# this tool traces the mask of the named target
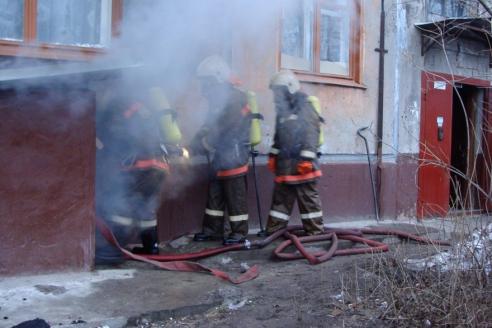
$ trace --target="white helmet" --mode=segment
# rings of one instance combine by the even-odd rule
[[[219,56],[215,55],[206,58],[200,63],[197,69],[196,73],[198,77],[202,78],[207,77],[211,77],[216,79],[219,83],[223,83],[229,81],[231,76],[231,71],[227,63]]]
[[[292,71],[288,70],[283,70],[273,75],[270,81],[270,89],[274,86],[286,86],[290,94],[293,94],[300,90],[300,84],[298,80]]]

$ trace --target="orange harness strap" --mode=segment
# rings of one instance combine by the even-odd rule
[[[137,160],[131,167],[125,168],[125,170],[146,169],[155,169],[163,171],[168,171],[169,169],[169,165],[161,161],[154,159],[149,159],[147,160]]]
[[[143,106],[141,103],[137,102],[135,103],[133,103],[123,114],[123,116],[127,119],[131,118],[134,114],[141,110]]]
[[[287,182],[285,183],[294,182],[301,182],[305,180],[309,180],[323,176],[321,170],[317,170],[315,171],[301,175],[297,175],[277,176],[274,181],[278,183],[282,183]]]
[[[217,173],[217,177],[228,177],[242,174],[247,172],[248,170],[248,164],[238,168],[227,170],[218,171]]]
[[[250,114],[251,112],[249,105],[248,104],[244,106],[241,110],[241,114],[244,116],[246,116]]]

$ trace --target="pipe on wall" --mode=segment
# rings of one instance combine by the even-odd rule
[[[377,163],[378,161],[376,177],[377,184],[378,206],[379,210],[378,211],[380,214],[381,202],[380,196],[381,194],[381,184],[382,158],[383,154],[382,150],[383,140],[383,129],[384,107],[384,82],[385,54],[388,52],[385,48],[385,4],[384,0],[381,0],[380,27],[380,35],[379,48],[375,49],[375,51],[379,52],[379,67],[378,90],[378,100],[377,123]]]

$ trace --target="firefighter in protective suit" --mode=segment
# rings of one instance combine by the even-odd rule
[[[269,156],[268,167],[275,175],[275,183],[272,204],[267,224],[267,233],[272,233],[287,226],[295,201],[297,200],[304,229],[308,235],[314,235],[324,232],[322,207],[320,197],[317,190],[316,181],[322,174],[318,163],[317,156],[320,137],[320,124],[322,120],[305,93],[300,92],[300,83],[291,71],[281,71],[273,76],[270,82],[270,87],[273,92],[276,111],[276,126],[274,140]]]
[[[96,184],[96,207],[99,215],[110,226],[121,245],[125,245],[136,231],[140,236],[142,247],[135,247],[132,252],[146,254],[158,254],[157,222],[156,214],[159,204],[162,181],[169,172],[168,156],[178,155],[181,149],[178,144],[181,138],[181,133],[176,122],[176,113],[172,110],[166,97],[160,88],[152,87],[141,92],[141,101],[125,99],[125,95],[113,96],[99,124],[98,139],[101,148],[98,152],[97,165],[98,178]],[[101,262],[117,262],[121,260],[121,253],[113,247],[108,246],[100,237],[96,244],[96,261]]]
[[[202,232],[195,234],[194,241],[223,240],[225,245],[243,242],[248,234],[248,213],[246,183],[246,175],[248,171],[250,126],[252,117],[248,103],[247,94],[235,87],[231,82],[231,70],[225,61],[217,56],[212,56],[203,60],[197,68],[197,76],[200,80],[203,96],[207,99],[209,107],[208,117],[206,122],[195,136],[190,146],[193,153],[207,155],[212,173],[209,183],[207,204],[204,215]],[[227,212],[232,232],[224,238],[224,219]]]

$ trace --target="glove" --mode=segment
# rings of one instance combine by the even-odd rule
[[[300,161],[297,166],[297,169],[298,173],[302,175],[310,173],[313,171],[313,163],[310,161]]]
[[[272,155],[270,155],[268,161],[268,169],[273,173],[277,172],[276,171],[276,157]]]

